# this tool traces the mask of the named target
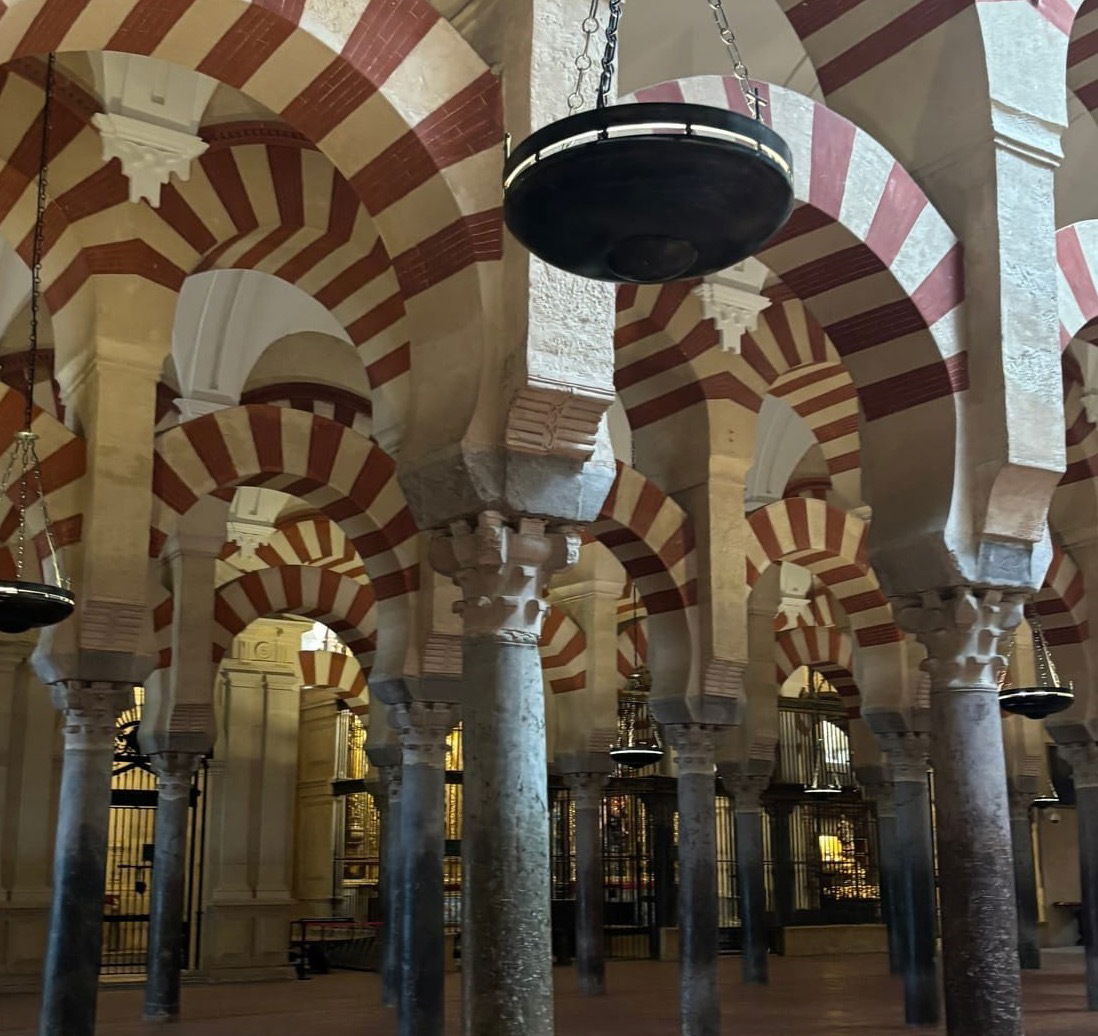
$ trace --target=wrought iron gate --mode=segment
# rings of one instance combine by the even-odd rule
[[[137,736],[141,710],[140,690],[137,703],[120,717],[117,725],[111,798],[104,905],[101,973],[105,975],[138,975],[145,974],[157,796],[156,779],[138,745]],[[197,772],[192,783],[185,902],[183,967],[192,967],[197,962],[201,932],[201,890],[205,801],[205,766]]]

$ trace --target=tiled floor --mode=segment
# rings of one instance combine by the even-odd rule
[[[739,1036],[770,1034],[805,1036],[883,1036],[911,1031],[898,1022],[901,992],[897,981],[888,976],[884,958],[876,955],[839,958],[772,959],[771,985],[765,989],[740,987],[737,958],[722,959],[724,1031]],[[397,1032],[392,1014],[378,1007],[378,978],[374,975],[343,972],[299,982],[256,985],[186,986],[183,1022],[171,1030],[180,1036],[390,1036]],[[609,996],[587,1001],[577,996],[571,971],[556,970],[557,1036],[674,1036],[677,1032],[677,971],[675,965],[640,962],[611,964],[608,970]],[[1081,988],[1082,958],[1078,951],[1046,952],[1043,971],[1025,974],[1027,1032],[1032,1036],[1084,1035],[1098,1033],[1098,1017],[1085,1011]],[[163,1030],[139,1023],[140,990],[106,989],[100,999],[99,1036],[133,1036]],[[7,1036],[33,1036],[35,1005],[33,997],[0,997],[0,1032]],[[448,987],[449,1033],[458,1034],[459,983],[452,975]]]

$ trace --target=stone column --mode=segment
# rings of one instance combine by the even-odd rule
[[[184,897],[186,880],[187,838],[192,778],[202,759],[198,753],[166,752],[151,757],[151,764],[157,776],[157,804],[154,833],[154,854],[151,887],[144,1016],[149,1022],[170,1022],[178,1019],[180,1005],[180,978],[183,954]]]
[[[886,926],[887,932],[890,974],[900,975],[903,970],[903,947],[894,891],[897,860],[896,845],[896,818],[893,785],[887,781],[877,781],[871,784],[862,783],[863,794],[875,804],[877,820],[879,876],[880,883],[882,919]]]
[[[458,720],[457,706],[447,703],[413,702],[393,706],[389,718],[401,741],[403,761],[400,796],[400,833],[401,867],[397,882],[400,888],[399,935],[400,984],[399,991],[399,1030],[402,1036],[443,1036],[445,951],[444,928],[444,843],[445,765],[448,734]]]
[[[653,794],[644,797],[648,820],[651,843],[654,893],[654,922],[650,950],[653,959],[660,959],[661,933],[664,929],[677,927],[677,893],[675,876],[674,816],[675,812],[675,800],[671,795]]]
[[[763,814],[761,796],[770,783],[770,775],[741,774],[726,780],[734,800],[736,868],[742,933],[742,978],[745,983],[765,985],[768,981],[769,930],[763,858]]]
[[[929,736],[921,733],[904,732],[879,735],[880,744],[889,762],[895,811],[894,854],[890,893],[893,903],[893,911],[900,937],[900,961],[904,984],[905,1020],[910,1025],[936,1025],[939,1019],[939,997],[935,960],[936,938],[936,903],[929,792],[927,780]]]
[[[681,985],[680,1019],[682,1036],[720,1036],[720,1007],[717,981],[718,937],[715,832],[715,747],[718,727],[700,724],[668,724],[664,729],[669,743],[675,751],[678,771],[679,845],[679,898]]]
[[[565,777],[575,809],[576,883],[576,967],[580,993],[586,996],[605,994],[604,883],[601,822],[603,797],[608,781],[607,773],[574,773]]]
[[[383,813],[382,842],[380,848],[380,871],[382,906],[382,1004],[393,1008],[399,1003],[401,982],[401,960],[400,949],[402,893],[400,879],[402,857],[401,844],[401,811],[402,767],[395,765],[379,767],[386,803]]]
[[[64,745],[59,809],[54,856],[53,895],[43,985],[39,1036],[94,1036],[102,935],[101,931],[115,726],[118,715],[133,703],[133,687],[104,683],[72,682],[54,685],[52,694],[55,706],[62,712]]]
[[[1030,809],[1034,796],[1033,788],[1019,787],[1012,782],[1009,788],[1010,815],[1014,868],[1018,934],[1018,956],[1021,969],[1033,970],[1041,968],[1040,944],[1038,930],[1038,894]]]
[[[1098,744],[1088,743],[1061,745],[1058,750],[1071,766],[1076,794],[1082,899],[1082,922],[1085,951],[1086,970],[1085,974],[1087,1005],[1089,1010],[1098,1012]]]
[[[431,543],[431,561],[441,573],[451,575],[463,594],[457,606],[463,617],[463,675],[470,699],[463,705],[464,779],[463,874],[463,947],[464,1033],[469,1036],[550,1036],[553,1031],[550,913],[550,852],[544,692],[537,642],[546,605],[543,599],[550,573],[575,563],[579,548],[578,534],[547,532],[545,521],[523,517],[512,523],[497,512],[483,512],[474,529],[464,522],[452,523],[449,534]]]
[[[936,779],[937,835],[941,899],[944,983],[947,1029],[951,1036],[1018,1036],[1022,1031],[1021,994],[1005,764],[997,682],[1005,662],[1002,639],[1021,619],[1022,596],[995,591],[960,587],[896,602],[898,621],[916,635],[927,650],[926,668],[930,676],[932,756]]]
[[[791,821],[794,805],[790,802],[776,802],[771,805],[771,839],[773,867],[775,919],[777,925],[783,928],[791,925],[795,908],[795,877],[792,855]]]

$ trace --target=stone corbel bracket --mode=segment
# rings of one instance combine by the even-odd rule
[[[560,456],[579,461],[587,461],[593,456],[600,422],[614,400],[614,391],[587,386],[580,386],[537,377],[530,377],[525,385],[516,392],[509,409],[506,431],[506,444],[509,449],[528,454]]]

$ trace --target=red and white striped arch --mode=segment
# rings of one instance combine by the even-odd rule
[[[1053,646],[1085,643],[1089,637],[1089,623],[1083,575],[1067,552],[1053,540],[1053,557],[1042,588],[1035,595],[1031,607],[1039,616],[1049,644]]]
[[[839,511],[820,500],[793,498],[778,501],[753,512],[747,521],[751,534],[746,546],[748,583],[753,587],[769,565],[788,560],[810,570],[828,590],[846,613],[859,648],[898,642],[904,638],[893,620],[891,606],[881,589],[867,559],[868,525],[857,516]]]
[[[280,523],[269,541],[256,549],[255,557],[269,568],[284,565],[309,565],[334,571],[339,574],[362,582],[366,581],[366,569],[361,558],[337,524],[321,515],[293,516]],[[239,552],[239,546],[229,543],[222,552],[222,559],[230,562]]]
[[[586,663],[586,636],[582,628],[559,607],[550,605],[544,619],[539,648],[543,673],[552,693],[559,694],[586,689],[587,684]]]
[[[1098,317],[1098,220],[1087,220],[1066,226],[1057,232],[1056,243],[1059,266],[1058,286],[1061,349],[1066,349],[1072,338],[1086,334],[1087,325]]]
[[[371,402],[355,393],[329,385],[313,382],[280,382],[244,392],[240,400],[241,404],[265,404],[288,407],[328,418],[346,426],[366,437],[371,437],[373,425]]]
[[[944,400],[967,388],[968,379],[962,332],[962,253],[959,241],[908,172],[869,134],[814,100],[776,85],[760,86],[769,103],[764,117],[789,143],[794,159],[794,192],[798,204],[786,228],[757,255],[803,301],[831,341],[856,384],[863,413],[869,423],[917,406]],[[738,81],[731,77],[703,76],[671,82],[636,92],[637,100],[687,101],[746,111]],[[942,411],[949,446],[952,450],[952,408]]]
[[[406,302],[415,298],[417,332],[423,335],[455,325],[474,329],[479,324],[480,298],[476,280],[436,290],[465,270],[475,277],[476,264],[500,258],[502,248],[497,149],[502,135],[499,81],[428,0],[367,0],[354,11],[300,0],[151,0],[11,0],[0,8],[0,62],[50,51],[115,51],[149,55],[196,70],[250,95],[318,145],[349,182],[378,225]]]
[[[806,628],[780,632],[775,639],[776,676],[779,688],[803,665],[820,671],[837,691],[849,716],[858,717],[860,709],[860,693],[853,675],[854,665],[854,653],[849,635],[844,631],[833,628]]]
[[[653,483],[638,472],[618,461],[617,475],[597,520],[589,526],[589,532],[612,551],[635,583],[648,615],[684,610],[696,604],[697,597],[696,554],[692,523],[684,510]]]
[[[1098,2],[1094,0],[1059,0],[1077,9],[1068,49],[1067,66],[1067,84],[1084,106],[1093,114],[1098,108]]]
[[[252,405],[218,411],[179,425],[158,436],[154,461],[154,505],[150,552],[155,558],[178,521],[203,495],[229,490],[238,485],[259,485],[297,496],[338,525],[363,561],[379,601],[403,596],[418,587],[417,529],[397,482],[394,462],[375,443],[328,419],[274,406]]]
[[[281,566],[248,573],[218,589],[215,599],[212,659],[216,664],[227,654],[234,637],[258,619],[280,614],[290,614],[310,618],[323,623],[338,635],[358,663],[366,681],[372,669],[377,643],[377,617],[373,588],[331,571],[307,566]]]
[[[300,651],[298,656],[303,688],[328,688],[332,690],[336,698],[344,702],[353,714],[363,716],[369,713],[369,699],[366,677],[356,659],[345,653],[326,651]]]
[[[1074,495],[1078,488],[1090,485],[1091,481],[1098,473],[1098,430],[1088,415],[1085,396],[1086,388],[1083,375],[1075,358],[1070,352],[1064,352],[1063,357],[1063,382],[1066,434],[1066,468],[1057,490],[1059,495],[1069,492]],[[1061,501],[1057,501],[1056,511]]]

